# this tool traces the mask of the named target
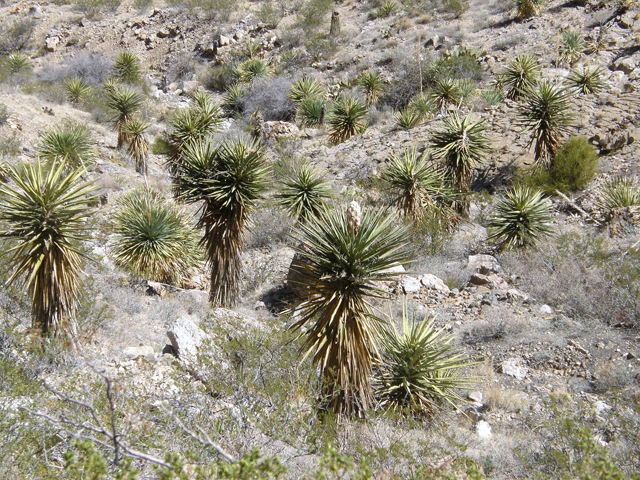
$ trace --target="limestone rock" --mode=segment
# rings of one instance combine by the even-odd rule
[[[480,421],[476,423],[475,428],[476,432],[480,438],[487,439],[491,437],[492,435],[491,427],[488,422],[484,420],[480,420]]]
[[[154,356],[154,348],[151,346],[140,346],[136,347],[129,347],[124,349],[123,353],[126,359],[130,360],[135,359],[141,357],[149,358]]]
[[[181,360],[191,361],[197,359],[198,350],[209,337],[198,325],[191,317],[183,316],[174,321],[167,333],[167,335],[176,354]]]
[[[420,277],[420,282],[426,287],[431,290],[435,290],[441,293],[448,295],[450,291],[449,287],[445,284],[443,280],[436,276],[431,274],[425,274]]]
[[[47,37],[45,40],[45,49],[50,52],[55,52],[57,49],[60,43],[60,37],[56,36],[51,36],[53,37]]]
[[[419,279],[414,277],[407,276],[402,279],[401,283],[403,290],[405,294],[418,294],[420,291],[421,283]]]
[[[519,380],[523,380],[527,375],[529,370],[524,359],[521,357],[511,357],[502,362],[502,373],[506,375],[512,376]]]

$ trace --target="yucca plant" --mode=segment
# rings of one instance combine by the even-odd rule
[[[222,105],[221,103],[222,108],[227,115],[234,115],[243,112],[243,107],[241,100],[246,92],[246,88],[240,83],[236,83],[226,88],[223,94]]]
[[[391,204],[397,208],[407,220],[419,220],[428,217],[445,220],[443,223],[448,223],[447,219],[452,219],[455,215],[451,208],[456,199],[456,195],[450,185],[444,170],[436,164],[428,162],[426,152],[420,156],[415,148],[403,149],[402,154],[395,154],[390,157],[388,165],[382,174],[381,178],[391,196]]]
[[[461,369],[475,365],[480,362],[467,357],[452,345],[455,338],[455,334],[445,332],[445,328],[435,329],[434,318],[418,321],[415,315],[409,316],[405,301],[402,313],[402,330],[397,330],[392,317],[381,331],[382,356],[374,381],[376,394],[381,400],[381,406],[421,416],[431,416],[447,403],[457,408],[462,399],[458,392],[462,389],[471,389],[478,378],[459,374]]]
[[[246,45],[246,54],[249,58],[253,58],[257,56],[260,52],[261,48],[261,44],[259,42],[252,40],[254,39],[249,39],[249,40]]]
[[[452,78],[444,78],[436,81],[429,91],[428,93],[429,97],[434,103],[439,110],[445,110],[449,107],[456,107],[462,99],[462,92],[460,89],[460,85],[458,81]]]
[[[550,166],[555,153],[568,133],[573,122],[569,104],[570,92],[566,87],[559,85],[554,85],[547,81],[543,81],[534,89],[527,90],[523,103],[518,106],[519,122],[532,133],[529,145],[535,144],[534,151],[535,160],[537,165]]]
[[[416,110],[407,106],[406,108],[396,112],[393,114],[396,125],[403,129],[408,130],[413,128],[422,123],[423,119],[422,115]]]
[[[117,263],[130,269],[135,275],[149,280],[171,284],[179,284],[191,268],[196,267],[200,258],[197,231],[190,225],[188,215],[176,204],[166,199],[158,192],[147,189],[131,191],[119,201],[118,209],[114,219],[114,230],[117,236],[113,250],[114,257]]]
[[[169,121],[169,129],[167,135],[168,152],[167,159],[167,165],[170,173],[173,174],[179,166],[184,148],[189,144],[203,140],[212,134],[218,131],[222,121],[222,116],[220,108],[213,101],[212,97],[207,95],[198,97],[192,106],[188,108],[179,110],[176,113]]]
[[[271,76],[272,70],[270,66],[265,62],[259,59],[250,59],[237,66],[234,70],[234,76],[241,82],[247,84],[259,79],[266,79]]]
[[[485,129],[484,121],[472,122],[471,113],[462,119],[456,112],[444,120],[443,128],[433,134],[430,144],[433,150],[432,155],[434,159],[442,161],[447,174],[451,178],[453,186],[461,192],[466,194],[469,190],[473,168],[480,164],[490,149],[489,142],[484,133]],[[459,206],[466,210],[466,203]]]
[[[241,253],[244,243],[250,214],[265,188],[269,170],[258,143],[245,139],[226,140],[217,146],[208,140],[190,142],[184,146],[181,161],[177,164],[173,177],[175,193],[179,199],[188,203],[198,203],[202,205],[198,227],[204,228],[204,236],[201,241],[211,270],[210,302],[216,306],[232,306],[237,302],[239,291],[242,266]]]
[[[301,124],[306,127],[316,127],[321,126],[324,122],[327,109],[327,103],[325,99],[321,97],[307,97],[300,102],[297,111],[297,116]]]
[[[137,172],[143,175],[147,176],[147,159],[149,147],[144,134],[149,126],[149,123],[137,117],[132,117],[123,125],[123,132],[127,139],[127,150],[129,154],[133,159],[135,163]]]
[[[572,30],[569,30],[562,33],[559,49],[559,60],[564,63],[571,65],[582,56],[585,46],[584,42],[580,33]]]
[[[77,243],[88,238],[85,220],[91,213],[87,205],[93,188],[81,180],[84,170],[80,169],[64,174],[65,167],[63,163],[53,164],[46,170],[39,161],[35,164],[27,164],[19,170],[9,167],[8,171],[12,184],[0,185],[0,220],[6,228],[0,232],[0,238],[15,240],[15,244],[3,252],[9,259],[9,269],[13,272],[7,283],[12,284],[22,277],[23,288],[27,290],[31,299],[32,326],[41,330],[43,334],[55,334],[63,327],[74,333],[74,316],[80,289],[80,277],[82,273],[82,255]]]
[[[5,183],[8,178],[9,173],[8,166],[5,162],[0,159],[0,183]]]
[[[382,4],[376,11],[376,18],[387,18],[393,14],[398,8],[397,4],[392,0],[385,0]]]
[[[596,94],[602,91],[605,87],[605,83],[601,76],[602,72],[599,66],[594,68],[582,67],[584,68],[572,70],[566,80],[568,87],[579,93],[584,95],[591,94]]]
[[[468,104],[474,99],[477,90],[475,82],[473,80],[465,79],[458,79],[457,81],[460,94],[460,103],[464,104]]]
[[[633,207],[640,205],[640,185],[637,178],[633,177],[626,177],[620,176],[609,181],[603,186],[600,202],[601,206],[610,211],[619,208]]]
[[[371,378],[373,365],[378,357],[378,325],[372,314],[371,298],[383,298],[385,294],[377,283],[392,280],[398,276],[389,269],[407,261],[410,256],[407,246],[408,233],[404,227],[397,227],[392,216],[381,210],[367,210],[361,213],[358,204],[353,201],[348,210],[340,209],[325,212],[317,220],[299,224],[295,236],[300,244],[296,250],[301,259],[298,263],[300,282],[305,285],[304,294],[296,308],[297,321],[292,325],[293,329],[304,329],[305,340],[302,348],[305,356],[313,355],[313,363],[320,368],[323,400],[321,407],[342,415],[361,414],[371,406],[373,401]]]
[[[502,104],[504,100],[503,94],[497,90],[491,89],[489,90],[485,90],[480,93],[480,98],[488,105],[492,106],[496,106]]]
[[[126,51],[120,53],[116,56],[113,68],[113,76],[122,82],[130,84],[136,84],[140,82],[141,69],[139,60],[135,54]]]
[[[356,84],[361,87],[365,94],[366,103],[369,107],[377,105],[380,96],[384,90],[384,81],[379,73],[368,71],[364,71],[358,78]]]
[[[304,164],[294,168],[292,172],[283,179],[282,186],[279,193],[276,194],[279,204],[286,209],[289,214],[299,222],[305,222],[314,217],[318,216],[331,197],[331,189],[328,182],[325,181],[322,173],[308,164]]]
[[[4,64],[10,74],[14,74],[22,72],[27,70],[31,67],[30,58],[26,54],[19,52],[15,52],[8,55],[5,60]]]
[[[289,99],[295,103],[300,103],[307,98],[320,98],[326,95],[325,89],[321,83],[314,79],[307,77],[303,77],[303,78],[294,82],[291,86],[289,95]]]
[[[112,120],[118,136],[117,141],[117,148],[120,149],[127,143],[127,137],[123,130],[124,126],[133,115],[139,110],[142,105],[144,98],[142,94],[133,88],[125,85],[116,85],[106,91],[107,107],[115,112],[115,114]]]
[[[330,129],[330,140],[334,143],[340,143],[359,133],[363,133],[366,129],[366,118],[368,111],[366,105],[356,98],[347,96],[340,98],[333,104],[329,121]]]
[[[122,87],[122,82],[117,78],[112,77],[105,80],[102,85],[104,91],[108,94],[113,92],[118,88]]]
[[[423,93],[412,96],[406,107],[418,112],[423,119],[427,118],[431,116],[436,112],[437,108],[433,101],[429,98],[428,94]]]
[[[74,104],[78,104],[91,93],[92,89],[90,85],[83,79],[79,77],[75,77],[70,79],[66,79],[63,84],[68,98],[70,102]]]
[[[541,73],[541,69],[536,59],[530,55],[520,55],[510,61],[505,70],[497,75],[497,86],[504,91],[507,99],[516,100],[524,95],[526,91],[534,87]]]
[[[545,0],[515,0],[516,6],[516,16],[520,21],[536,16],[540,14],[541,8]]]
[[[517,186],[507,193],[497,203],[489,223],[490,232],[489,239],[495,241],[503,249],[511,249],[515,247],[523,247],[535,245],[539,240],[551,235],[552,231],[551,224],[551,208],[548,200],[544,198],[542,191],[524,186]]]
[[[81,124],[76,124],[70,123],[60,127],[46,131],[41,135],[38,153],[40,157],[50,163],[54,163],[61,164],[67,170],[75,170],[81,167],[85,168],[92,163],[95,152],[95,148],[88,128]]]

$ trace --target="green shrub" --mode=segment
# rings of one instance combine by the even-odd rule
[[[640,186],[636,177],[617,177],[610,180],[604,185],[600,203],[605,209],[610,210],[640,205]]]
[[[76,9],[90,17],[97,17],[106,12],[113,12],[120,6],[121,0],[75,0]]]
[[[515,0],[516,9],[517,11],[516,15],[519,20],[523,20],[539,15],[542,6],[545,0]]]
[[[328,31],[328,22],[325,22],[325,18],[330,11],[332,3],[332,0],[307,0],[298,11],[300,16],[302,17],[300,24],[304,32],[307,37],[311,36],[317,32],[322,27],[326,26]]]
[[[324,98],[318,97],[308,97],[301,101],[297,110],[297,116],[302,125],[306,127],[317,127],[323,124],[324,119],[328,106],[327,102]]]
[[[409,107],[404,108],[404,109],[394,113],[394,119],[397,125],[401,128],[407,130],[414,128],[422,122],[423,118],[419,111]]]
[[[583,137],[573,137],[556,153],[549,170],[536,169],[523,179],[525,184],[542,190],[548,194],[555,194],[557,189],[564,193],[584,189],[593,178],[595,174],[599,157],[595,148]]]
[[[443,0],[442,5],[443,12],[452,14],[455,18],[459,18],[468,10],[470,5],[468,0]]]
[[[0,125],[2,125],[6,124],[9,118],[9,112],[7,106],[4,104],[0,103]]]
[[[22,50],[26,47],[32,35],[36,23],[33,19],[20,16],[15,16],[11,15],[0,26],[0,54],[5,54]]]

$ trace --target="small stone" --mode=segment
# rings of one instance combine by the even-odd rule
[[[597,415],[601,415],[612,409],[612,407],[603,401],[600,400],[595,402],[594,406]]]
[[[492,435],[491,427],[488,422],[484,420],[480,420],[480,421],[476,423],[475,428],[476,432],[480,438],[487,439],[491,437]]]
[[[174,321],[167,333],[169,339],[174,350],[179,358],[186,360],[194,360],[197,356],[198,350],[202,344],[209,336],[198,326],[194,320],[186,316],[183,316]]]
[[[528,372],[528,368],[525,361],[522,357],[512,357],[505,360],[502,364],[502,373],[506,375],[512,376],[519,380],[523,380],[527,376]]]
[[[401,282],[402,287],[405,294],[416,294],[420,292],[421,283],[417,278],[408,276],[403,278]]]
[[[436,276],[431,274],[425,274],[418,278],[421,284],[430,289],[432,289],[444,294],[449,295],[450,291],[449,287],[445,284],[443,280]]]
[[[478,391],[471,391],[467,396],[468,399],[474,402],[481,403],[482,403],[483,399],[483,395],[482,392]]]
[[[543,315],[551,315],[553,314],[553,310],[549,305],[543,304],[539,309],[540,313]]]
[[[230,45],[231,41],[231,40],[229,37],[222,35],[219,37],[218,44],[221,47],[225,46]]]
[[[154,353],[154,348],[150,346],[139,346],[137,347],[129,347],[124,349],[123,352],[124,355],[127,360],[131,360],[136,359],[140,357],[153,357]]]
[[[45,40],[45,49],[50,52],[55,52],[60,43],[60,38],[56,36],[52,36],[54,37],[47,37]]]

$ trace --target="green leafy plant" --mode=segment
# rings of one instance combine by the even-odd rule
[[[92,90],[91,86],[83,79],[79,77],[73,77],[73,78],[65,80],[63,84],[68,98],[71,103],[76,104],[80,103],[84,99],[91,94]]]
[[[27,70],[31,68],[31,64],[30,59],[26,54],[19,52],[15,52],[8,55],[5,60],[4,63],[5,68],[8,70],[9,74],[16,74]]]
[[[583,38],[579,32],[573,30],[569,30],[562,33],[559,48],[559,60],[564,63],[571,65],[582,56],[585,46]]]
[[[484,121],[473,122],[471,113],[462,119],[456,112],[444,120],[443,128],[433,134],[430,144],[433,149],[433,158],[442,161],[446,171],[452,180],[453,186],[463,193],[469,191],[473,168],[481,163],[490,149],[489,142],[484,133],[485,129]],[[461,204],[462,207],[466,208],[466,204]]]
[[[290,215],[299,221],[305,222],[319,215],[331,197],[331,189],[328,182],[324,181],[322,173],[305,163],[295,169],[283,179],[283,184],[280,192],[276,196],[279,200],[280,205],[284,207]]]
[[[321,97],[307,97],[300,102],[297,111],[297,116],[304,127],[317,127],[323,124],[326,115],[327,107],[327,103],[325,99]]]
[[[480,93],[480,97],[487,105],[494,106],[500,105],[504,102],[504,98],[503,94],[499,91],[494,89],[485,90]]]
[[[539,240],[549,236],[552,232],[551,223],[551,210],[549,202],[544,197],[542,191],[523,186],[517,186],[505,194],[503,198],[496,203],[493,215],[489,223],[490,232],[489,239],[499,244],[501,248],[506,249],[535,245]]]
[[[85,168],[92,163],[95,152],[94,144],[91,138],[89,129],[85,126],[81,124],[70,123],[57,128],[45,131],[41,136],[38,151],[40,157],[50,163],[55,163],[63,165],[66,170],[74,170],[81,167]]]
[[[246,93],[246,89],[242,83],[236,83],[226,88],[224,92],[221,106],[226,114],[231,115],[242,113],[243,109],[243,106],[240,100]]]
[[[357,80],[357,85],[361,87],[365,93],[367,106],[375,106],[378,102],[379,98],[383,91],[384,87],[384,81],[379,73],[368,71],[366,71],[361,74]]]
[[[139,60],[135,54],[126,51],[120,53],[116,56],[113,68],[113,76],[122,82],[130,84],[138,84],[141,79],[141,69]]]
[[[106,103],[108,108],[115,112],[112,121],[118,136],[117,141],[117,148],[120,149],[127,143],[127,137],[124,131],[124,126],[135,113],[141,108],[144,98],[142,94],[133,88],[125,85],[116,84],[112,87],[106,89]]]
[[[394,119],[397,125],[401,128],[407,130],[411,129],[422,123],[423,119],[422,115],[415,109],[407,107],[397,112],[394,112]]]
[[[516,15],[517,19],[521,21],[539,15],[541,10],[542,5],[544,4],[545,0],[515,0],[516,8]]]
[[[387,18],[397,11],[398,7],[396,3],[392,0],[384,0],[381,6],[377,9],[375,14],[376,18]]]
[[[200,258],[197,233],[189,223],[189,217],[178,205],[163,198],[160,193],[149,189],[131,191],[121,199],[114,220],[114,227],[117,238],[113,250],[114,256],[118,264],[126,266],[136,275],[149,280],[172,284],[178,284],[188,273],[189,269],[196,267]]]
[[[390,318],[381,333],[382,356],[375,379],[376,393],[382,400],[382,405],[394,409],[408,409],[411,413],[421,415],[433,415],[445,402],[457,408],[462,399],[456,390],[472,388],[477,378],[458,374],[461,369],[480,363],[466,357],[452,345],[455,335],[445,333],[445,329],[435,329],[433,318],[418,321],[415,315],[409,316],[405,301],[402,313],[402,329],[398,330],[394,325],[394,319]]]
[[[572,70],[566,80],[568,87],[579,93],[584,95],[591,94],[596,94],[602,91],[605,87],[605,83],[601,76],[602,72],[600,67],[591,68],[583,67],[580,70],[576,69]]]
[[[141,174],[146,175],[147,173],[147,159],[149,147],[144,134],[149,126],[149,123],[137,117],[132,117],[123,125],[123,132],[127,139],[127,150],[129,154],[134,160],[136,167],[136,171]]]
[[[321,83],[314,79],[307,77],[303,77],[302,79],[298,80],[292,84],[289,95],[289,99],[295,103],[299,103],[308,98],[323,98],[325,95],[325,89]]]
[[[352,202],[348,210],[338,209],[327,212],[316,220],[299,224],[295,237],[300,243],[296,250],[301,259],[298,272],[305,289],[296,310],[298,317],[292,328],[297,330],[305,327],[304,356],[313,355],[313,361],[320,369],[324,407],[340,414],[360,414],[372,405],[371,377],[373,364],[377,356],[377,328],[368,299],[385,296],[375,282],[392,280],[396,275],[388,270],[407,261],[408,253],[406,246],[407,233],[405,228],[395,226],[393,217],[380,210],[368,210],[361,214],[358,203]]]
[[[250,59],[237,66],[234,70],[234,74],[238,81],[247,84],[259,79],[267,79],[271,76],[272,70],[268,64],[259,59]]]
[[[444,78],[435,81],[434,85],[430,89],[428,93],[429,97],[434,103],[439,110],[446,110],[449,106],[456,107],[462,99],[462,93],[459,82],[453,78]]]
[[[523,103],[518,106],[519,123],[531,132],[531,140],[529,145],[534,144],[534,156],[536,163],[548,167],[564,137],[569,133],[573,120],[570,111],[570,92],[564,87],[560,85],[555,85],[547,81],[543,81],[534,89],[527,90]]]
[[[232,306],[237,302],[242,268],[241,253],[244,243],[250,214],[265,188],[269,169],[264,160],[263,153],[258,143],[244,139],[226,140],[216,147],[211,141],[190,142],[184,146],[181,159],[177,164],[173,176],[175,194],[179,199],[188,203],[203,203],[198,226],[204,229],[204,236],[201,242],[211,269],[211,278],[210,301],[216,306]]]
[[[427,118],[433,115],[437,108],[434,103],[428,95],[423,93],[415,95],[408,101],[407,107],[419,113],[423,119]]]
[[[329,119],[330,131],[330,140],[334,143],[340,143],[359,133],[363,133],[366,129],[366,124],[365,120],[368,112],[366,105],[356,98],[347,96],[339,98],[333,105]]]
[[[400,154],[395,154],[390,157],[389,162],[381,177],[386,189],[391,195],[391,204],[400,210],[405,218],[412,220],[421,219],[427,217],[441,219],[446,224],[456,216],[450,207],[456,199],[455,193],[451,187],[443,169],[434,164],[427,161],[426,152],[419,156],[416,149],[406,149]]]
[[[87,239],[88,229],[84,221],[91,213],[87,205],[93,188],[81,180],[84,170],[80,169],[64,174],[65,167],[64,163],[54,164],[45,170],[39,161],[35,164],[26,164],[19,171],[9,166],[8,171],[13,185],[0,185],[0,221],[4,222],[5,229],[0,232],[0,238],[15,240],[15,244],[4,250],[3,254],[9,257],[9,269],[13,272],[7,283],[12,284],[22,277],[24,288],[29,292],[33,327],[41,330],[45,334],[54,334],[66,326],[73,333],[73,319],[80,290],[80,278],[82,271],[82,255],[76,243]]]
[[[640,205],[640,186],[637,178],[633,177],[620,176],[610,180],[603,186],[600,202],[603,207],[610,211],[619,208],[632,207]]]
[[[510,61],[505,70],[497,75],[497,85],[500,89],[505,91],[505,94],[508,99],[516,100],[522,97],[526,92],[534,87],[541,73],[541,69],[536,59],[530,55],[520,55]]]

